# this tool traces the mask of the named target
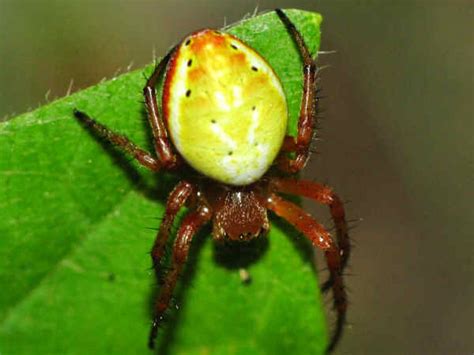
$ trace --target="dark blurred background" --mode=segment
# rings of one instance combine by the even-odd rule
[[[352,232],[355,245],[348,282],[350,293],[349,326],[336,354],[472,354],[474,350],[473,328],[474,310],[473,215],[472,208],[474,171],[473,106],[474,1],[340,1],[192,0],[121,1],[117,0],[79,1],[44,0],[28,1],[0,0],[0,120],[19,114],[71,91],[79,90],[131,68],[137,68],[152,61],[153,54],[160,56],[188,32],[205,27],[220,27],[238,20],[258,7],[262,11],[277,7],[302,9],[319,12],[324,16],[322,50],[337,50],[336,54],[321,56],[321,64],[332,64],[323,73],[324,106],[325,112],[317,148],[320,154],[314,156],[304,176],[331,184],[346,199],[349,218],[362,220]],[[330,224],[327,210],[308,206],[325,223]]]

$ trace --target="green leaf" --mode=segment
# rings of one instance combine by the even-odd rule
[[[0,125],[0,354],[148,354],[146,346],[156,287],[148,253],[156,233],[152,228],[157,228],[166,196],[176,179],[165,174],[154,175],[146,171],[108,145],[99,143],[72,118],[72,109],[77,107],[113,129],[123,133],[143,147],[152,147],[141,95],[145,79],[152,69],[152,64],[142,70],[131,72],[52,103]],[[199,235],[193,247],[190,259],[176,293],[179,309],[173,309],[159,336],[158,349],[161,354],[267,354],[272,353],[321,354],[326,345],[326,330],[312,258],[312,248],[290,227],[272,215],[272,229],[267,239],[262,238],[255,244],[231,251],[216,247],[209,236],[209,228]],[[282,80],[287,95],[291,119],[290,132],[294,134],[301,96],[301,64],[296,48],[274,12],[233,25],[229,30],[260,52],[268,60]],[[314,53],[319,46],[321,17],[317,14],[289,9],[288,14],[302,33]],[[245,286],[239,276],[238,268],[246,267],[253,281]]]

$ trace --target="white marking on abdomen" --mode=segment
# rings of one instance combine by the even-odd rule
[[[231,108],[224,94],[220,91],[216,91],[214,94],[214,97],[217,104],[221,109],[227,112],[229,112]]]
[[[237,107],[241,106],[243,101],[242,98],[242,88],[239,86],[234,86],[232,87],[233,95],[233,107]]]
[[[248,140],[248,144],[253,146],[253,145],[255,142],[255,133],[259,123],[259,111],[255,110],[252,113],[252,121],[250,126],[249,127],[247,138]]]
[[[213,123],[211,126],[212,131],[216,134],[217,138],[219,139],[227,145],[229,146],[229,149],[236,149],[237,145],[237,143],[220,127],[218,123]]]

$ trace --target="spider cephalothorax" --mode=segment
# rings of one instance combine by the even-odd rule
[[[287,116],[286,98],[279,79],[271,67],[257,52],[235,37],[215,30],[206,29],[189,35],[156,66],[144,89],[145,102],[154,139],[156,157],[139,148],[124,136],[115,133],[82,112],[75,110],[75,117],[105,139],[123,149],[144,166],[154,171],[167,170],[177,173],[183,169],[195,172],[179,182],[169,195],[164,216],[151,253],[154,266],[158,272],[174,219],[183,206],[189,207],[175,238],[170,269],[165,275],[156,304],[149,344],[153,348],[158,327],[169,304],[179,275],[187,259],[191,240],[202,226],[211,222],[213,239],[236,241],[254,239],[266,233],[270,227],[267,214],[268,210],[285,219],[310,240],[314,246],[324,251],[330,275],[329,279],[323,286],[323,290],[333,289],[334,305],[338,315],[336,327],[327,350],[332,350],[342,334],[347,304],[342,275],[350,250],[343,205],[340,199],[329,187],[314,182],[281,176],[297,173],[306,166],[317,111],[316,81],[318,69],[301,35],[282,10],[275,11],[297,45],[303,62],[303,95],[296,137],[286,136]],[[335,226],[337,241],[333,240],[325,228],[299,206],[280,197],[279,193],[297,195],[312,199],[329,207]],[[155,86],[164,72],[165,76],[161,110],[157,103]]]
[[[209,191],[206,195],[210,201],[214,213],[213,218],[213,235],[214,239],[246,240],[257,237],[267,232],[269,228],[269,223],[267,215],[266,201],[258,192],[254,191],[253,186],[249,188],[227,188],[224,186],[219,186],[217,191]]]

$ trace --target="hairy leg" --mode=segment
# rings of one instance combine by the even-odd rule
[[[156,154],[160,159],[163,165],[168,168],[171,169],[177,166],[180,160],[179,156],[174,153],[172,147],[165,125],[161,117],[156,98],[156,86],[158,81],[170,58],[174,51],[174,48],[165,56],[155,68],[153,73],[149,78],[143,90],[148,119],[151,127],[154,140]]]
[[[155,87],[163,71],[166,66],[173,51],[171,51],[161,60],[148,80],[143,90],[149,121],[154,139],[155,152],[158,158],[153,157],[151,154],[138,147],[126,137],[117,133],[100,123],[91,118],[85,113],[74,108],[74,116],[81,122],[98,135],[112,144],[121,148],[126,152],[134,157],[139,163],[153,171],[157,171],[162,168],[167,169],[172,169],[176,167],[181,159],[173,152],[166,128],[160,116],[158,105],[156,99],[156,91]]]
[[[73,110],[74,116],[85,126],[91,130],[100,137],[112,144],[122,149],[127,153],[131,155],[142,165],[153,171],[158,171],[162,166],[159,160],[152,156],[151,154],[140,148],[132,142],[125,136],[114,132],[104,125],[96,121],[83,112],[76,109]]]
[[[333,281],[332,286],[334,301],[334,307],[337,312],[337,318],[336,327],[328,345],[327,351],[331,353],[341,337],[346,317],[347,299],[341,271],[342,267],[341,263],[340,250],[329,234],[323,226],[301,208],[292,202],[287,201],[275,194],[271,194],[268,203],[268,208],[290,223],[311,241],[314,246],[323,250],[325,255],[327,265]]]
[[[328,206],[335,225],[338,245],[340,250],[341,266],[341,272],[346,267],[351,251],[351,247],[345,215],[344,205],[338,195],[329,187],[312,181],[292,179],[274,178],[271,181],[271,187],[273,191],[306,197]],[[327,290],[331,287],[333,280],[330,278],[323,286],[323,291]]]
[[[173,224],[175,218],[180,209],[184,206],[190,197],[195,191],[194,186],[190,183],[186,181],[180,181],[175,187],[169,195],[167,200],[165,213],[162,221],[151,252],[153,266],[158,275],[158,268],[160,264],[160,261],[164,253],[165,246],[169,236],[170,230]]]
[[[277,9],[276,13],[284,24],[298,47],[303,63],[303,72],[304,76],[303,93],[298,124],[298,132],[296,137],[286,136],[283,147],[283,153],[278,159],[278,164],[279,168],[286,172],[295,173],[304,168],[308,159],[310,145],[313,135],[313,129],[315,124],[317,109],[316,83],[318,70],[315,62],[311,56],[302,36],[291,21],[282,10]],[[294,156],[290,158],[288,152],[294,153]]]
[[[192,239],[202,226],[210,220],[211,216],[210,210],[205,206],[200,205],[196,211],[190,213],[185,217],[176,237],[173,249],[173,254],[171,267],[170,271],[166,274],[165,279],[155,305],[155,313],[149,337],[149,348],[153,349],[155,344],[155,340],[160,322],[162,321],[164,313],[168,307],[174,289],[178,278],[187,259]]]

